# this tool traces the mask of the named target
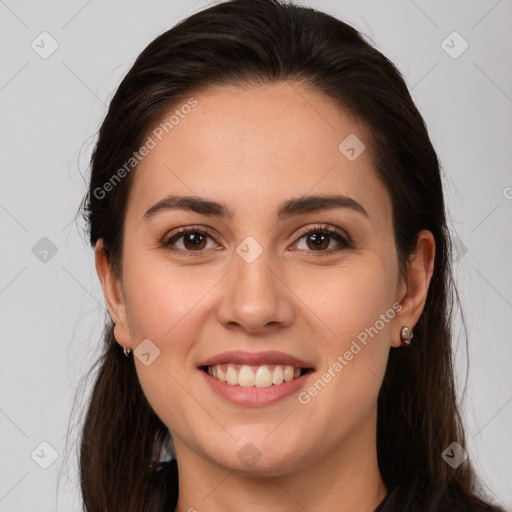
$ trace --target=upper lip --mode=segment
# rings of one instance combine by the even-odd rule
[[[289,365],[295,368],[313,369],[312,364],[300,359],[285,353],[274,351],[267,351],[254,353],[239,351],[229,351],[214,356],[201,363],[198,367],[211,366],[218,364],[230,363],[242,365],[259,366],[267,364],[272,365]]]

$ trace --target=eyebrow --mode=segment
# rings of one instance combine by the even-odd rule
[[[277,217],[279,221],[297,215],[317,212],[334,209],[349,209],[361,214],[369,219],[369,215],[363,206],[355,200],[345,195],[314,195],[290,199],[280,204],[277,211]],[[210,216],[219,216],[223,218],[232,218],[235,213],[224,204],[196,196],[185,196],[169,195],[158,202],[148,209],[144,215],[143,220],[148,221],[156,215],[169,210],[188,211]]]

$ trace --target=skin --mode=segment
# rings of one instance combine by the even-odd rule
[[[393,234],[391,198],[374,170],[364,127],[322,94],[296,82],[261,86],[211,88],[194,96],[199,104],[149,152],[135,173],[125,220],[122,276],[114,275],[100,239],[96,248],[96,266],[119,345],[134,349],[148,337],[160,350],[160,356],[147,366],[134,356],[137,374],[148,401],[173,435],[178,463],[180,486],[177,511],[200,510],[294,512],[298,510],[372,511],[388,493],[378,470],[376,450],[377,398],[391,347],[399,347],[401,326],[414,327],[423,309],[433,268],[435,245],[431,232],[422,231],[407,268],[400,272]],[[296,393],[266,407],[242,407],[225,401],[211,390],[196,365],[217,353],[237,349],[251,352],[278,350],[311,362],[316,372],[307,382],[309,387],[348,349],[359,333],[372,325],[396,303],[402,308],[306,406],[298,402]],[[296,215],[278,222],[275,209],[283,201],[308,195],[327,195],[335,192],[349,196],[363,205],[369,217],[347,208]],[[149,208],[170,193],[205,197],[225,204],[236,213],[231,219],[169,209],[144,222],[143,215]],[[332,237],[319,249],[311,241],[311,234],[297,238],[298,229],[323,223],[352,237],[355,246],[346,248]],[[175,252],[159,244],[164,238],[182,226],[210,227],[216,240],[207,237],[198,253],[186,235],[175,242]],[[356,134],[368,149],[351,162],[337,148],[349,134]],[[250,264],[238,255],[235,248],[249,235],[261,245],[263,253]],[[250,468],[236,454],[248,441],[257,447],[262,458]]]

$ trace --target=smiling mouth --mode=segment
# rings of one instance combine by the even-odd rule
[[[250,387],[264,388],[272,386],[278,386],[284,383],[297,379],[314,370],[311,368],[301,368],[288,365],[261,365],[257,366],[245,365],[241,365],[230,363],[226,363],[200,367],[212,377],[231,386]]]

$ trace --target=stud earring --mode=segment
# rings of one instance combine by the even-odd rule
[[[410,341],[413,337],[414,336],[412,331],[409,327],[405,326],[404,326],[401,331],[401,339],[405,344],[410,345],[412,341]]]

